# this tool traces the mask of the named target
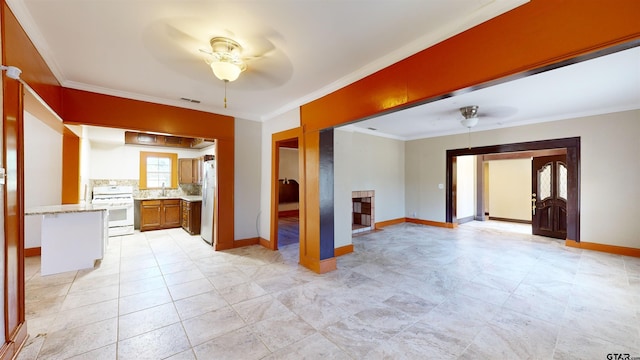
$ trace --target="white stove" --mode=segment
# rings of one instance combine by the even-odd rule
[[[108,209],[109,236],[117,236],[130,234],[134,234],[134,213],[133,186],[100,186],[93,189],[93,194],[92,205],[103,207]]]

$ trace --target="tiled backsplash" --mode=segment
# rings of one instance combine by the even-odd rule
[[[111,185],[124,186],[133,186],[133,194],[134,198],[148,198],[157,197],[162,195],[162,189],[142,190],[139,189],[139,180],[119,179],[115,180],[111,179],[92,179],[89,181],[88,198],[92,199],[92,194],[94,186],[107,186]],[[177,189],[166,189],[166,196],[176,196],[176,197],[192,195],[201,195],[201,186],[196,184],[180,184]]]

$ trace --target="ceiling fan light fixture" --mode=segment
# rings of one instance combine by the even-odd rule
[[[239,77],[240,73],[246,70],[246,65],[242,59],[242,48],[239,43],[231,39],[224,37],[215,37],[209,40],[212,50],[210,58],[207,60],[214,74],[217,78],[226,82],[234,81]]]
[[[478,116],[478,106],[474,105],[472,106],[468,106],[460,108],[460,111],[464,119],[461,120],[461,124],[466,127],[469,128],[473,127],[477,125],[479,119]]]
[[[229,82],[234,81],[237,79],[242,71],[238,66],[229,62],[219,61],[217,62],[211,62],[210,66],[214,74],[218,79]]]

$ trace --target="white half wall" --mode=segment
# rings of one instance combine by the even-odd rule
[[[531,191],[532,187],[531,174],[531,159],[511,159],[509,160],[503,160],[489,161],[489,216],[494,217],[509,219],[531,221]]]
[[[243,119],[235,119],[234,166],[234,234],[235,240],[259,237],[258,220],[260,211],[261,169],[261,149],[262,123]]]
[[[471,146],[481,146],[572,137],[581,137],[581,169],[580,228],[582,241],[635,248],[640,248],[640,221],[640,202],[635,200],[640,198],[640,167],[638,163],[638,135],[640,131],[640,110],[622,112],[488,131],[471,132]],[[446,149],[467,148],[467,134],[432,138],[406,142],[406,196],[406,212],[418,211],[420,219],[445,222],[445,190],[437,188],[439,183],[445,184],[446,172]]]

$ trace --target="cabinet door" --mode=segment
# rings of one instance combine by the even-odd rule
[[[179,198],[174,200],[163,200],[163,219],[164,217],[163,227],[166,228],[181,227],[181,215],[180,202]]]
[[[178,175],[180,184],[188,184],[194,182],[193,175],[193,170],[192,159],[188,158],[184,158],[182,159],[178,159],[178,163],[179,167],[178,166],[179,173]]]
[[[201,222],[201,201],[190,202],[190,232],[192,235],[196,235],[200,234]]]
[[[140,207],[140,231],[152,230],[161,228],[162,224],[161,213],[161,201],[157,200],[152,200],[148,201],[142,201]]]
[[[192,172],[193,176],[192,181],[195,184],[201,184],[202,180],[202,173],[203,159],[201,156],[200,158],[196,158],[192,159]]]
[[[189,223],[189,204],[186,200],[181,200],[181,213],[182,219],[181,224],[182,228],[188,231]]]

